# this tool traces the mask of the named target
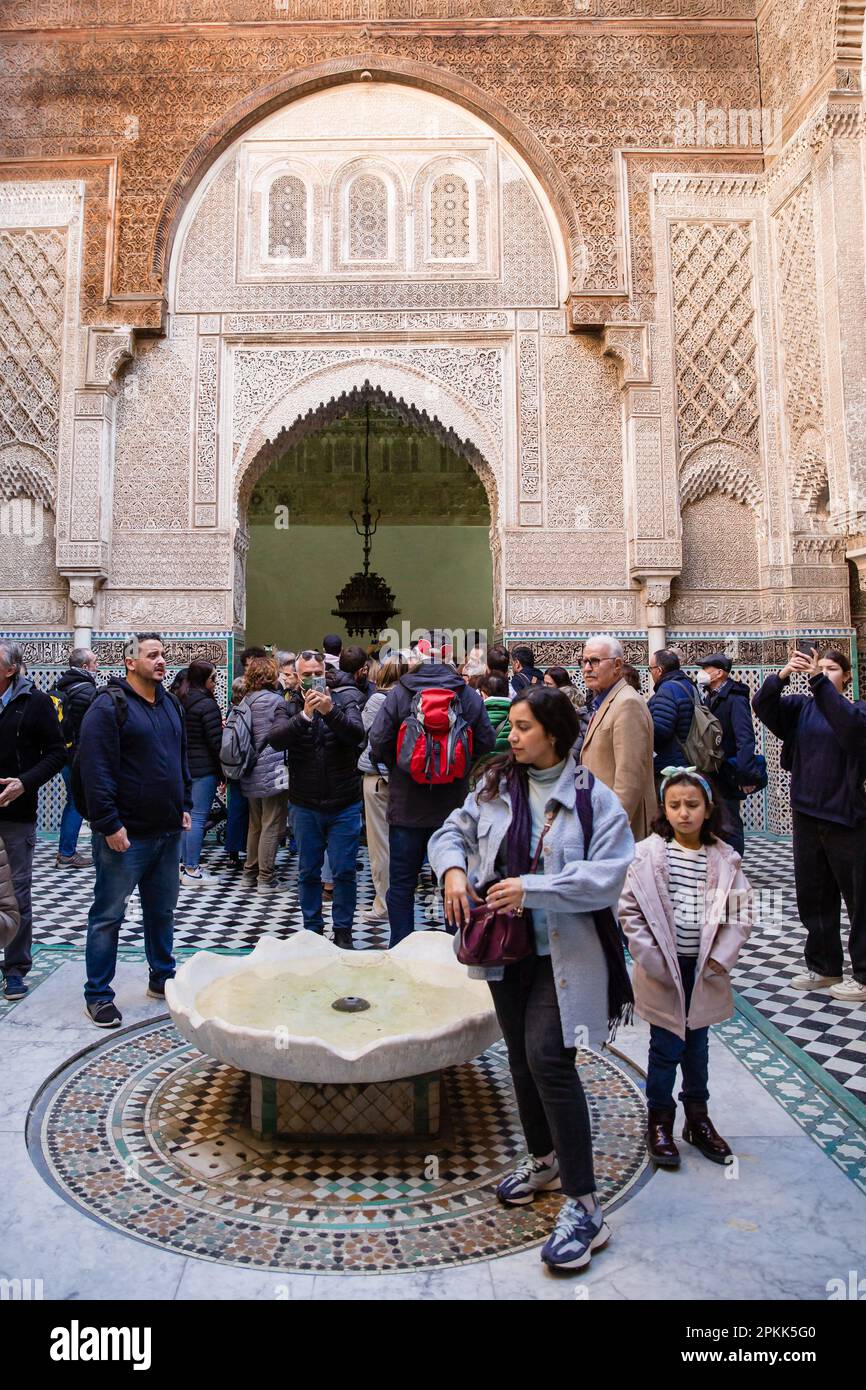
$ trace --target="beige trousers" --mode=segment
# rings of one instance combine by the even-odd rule
[[[280,838],[285,834],[288,799],[288,791],[283,791],[268,797],[252,797],[248,799],[249,817],[245,873],[251,875],[257,871],[259,883],[268,883],[273,879],[275,863]]]
[[[375,895],[372,909],[377,915],[387,916],[386,895],[389,883],[389,838],[387,817],[388,803],[388,779],[378,774],[364,773],[363,789],[367,843]]]

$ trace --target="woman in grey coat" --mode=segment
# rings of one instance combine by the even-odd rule
[[[617,1021],[628,1017],[632,997],[619,930],[609,910],[616,906],[635,847],[627,817],[616,795],[578,764],[571,753],[577,734],[578,713],[563,692],[540,686],[527,688],[510,706],[510,753],[494,761],[483,780],[429,841],[428,860],[444,889],[446,919],[457,927],[468,920],[470,901],[482,895],[499,910],[530,908],[534,950],[512,966],[469,970],[487,978],[505,1040],[529,1156],[497,1189],[498,1198],[508,1206],[527,1205],[538,1191],[563,1188],[567,1200],[541,1258],[552,1267],[582,1268],[610,1237],[596,1193],[588,1108],[576,1065],[576,1045],[600,1047]],[[542,835],[542,852],[537,873],[528,871]],[[583,836],[591,817],[591,839],[587,848]]]
[[[259,892],[269,893],[276,887],[275,864],[279,842],[286,830],[288,795],[288,779],[284,754],[266,743],[277,711],[284,709],[284,696],[279,686],[276,663],[271,656],[251,658],[245,669],[245,699],[252,712],[252,729],[257,758],[251,771],[240,779],[240,788],[249,805],[249,819],[244,880],[250,883],[257,878]]]

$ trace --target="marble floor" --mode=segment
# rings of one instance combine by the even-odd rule
[[[0,1029],[5,1084],[0,1092],[0,1160],[5,1196],[0,1278],[42,1279],[45,1299],[388,1299],[680,1300],[684,1299],[825,1300],[829,1281],[863,1269],[866,1240],[866,1199],[859,1162],[846,1168],[839,1153],[826,1150],[803,1105],[811,1084],[790,1104],[796,1089],[760,1034],[741,1036],[715,1031],[711,1041],[712,1114],[719,1129],[733,1144],[738,1162],[730,1171],[709,1163],[686,1145],[682,1170],[647,1175],[608,1216],[615,1237],[582,1276],[552,1275],[541,1266],[536,1249],[448,1269],[385,1275],[271,1273],[218,1264],[145,1245],[90,1218],[58,1195],[36,1169],[24,1141],[28,1111],[41,1086],[72,1057],[102,1040],[83,1015],[81,961],[52,951],[53,961],[27,999],[4,1011]],[[145,998],[146,969],[139,959],[122,958],[115,986],[126,1026],[162,1015],[165,1006]],[[646,1054],[646,1029],[642,1025],[622,1031],[615,1046],[640,1068]],[[813,1111],[815,1127],[835,1130],[837,1146],[848,1118]],[[842,1147],[856,1152],[863,1139],[848,1127]]]

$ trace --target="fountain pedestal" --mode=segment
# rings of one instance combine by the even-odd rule
[[[280,1136],[300,1139],[330,1137],[437,1136],[440,1126],[440,1074],[436,1072],[391,1081],[339,1084],[299,1082],[251,1074],[251,1127],[255,1136]]]

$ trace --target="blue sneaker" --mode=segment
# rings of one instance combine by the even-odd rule
[[[551,1268],[568,1269],[580,1269],[589,1264],[593,1252],[602,1248],[607,1244],[612,1234],[604,1219],[600,1205],[596,1203],[595,1211],[590,1214],[579,1200],[568,1198],[562,1207],[553,1232],[541,1250],[541,1260]]]
[[[5,977],[4,996],[7,1000],[16,1000],[25,997],[28,993],[28,987],[21,975],[10,971]]]
[[[561,1185],[557,1160],[554,1154],[552,1162],[547,1163],[530,1155],[513,1172],[500,1181],[496,1190],[497,1197],[505,1206],[517,1206],[526,1205],[532,1202],[536,1193],[540,1191],[560,1190]]]

